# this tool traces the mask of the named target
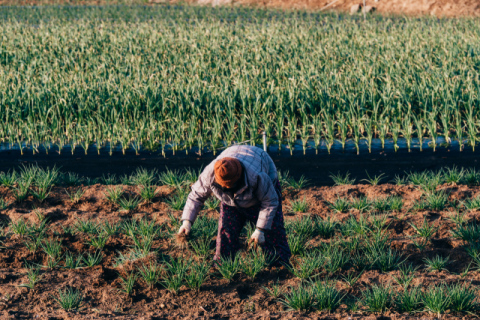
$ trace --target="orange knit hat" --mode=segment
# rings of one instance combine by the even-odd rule
[[[235,183],[239,180],[241,176],[243,171],[242,166],[239,160],[234,158],[227,157],[220,159],[215,163],[214,168],[214,173],[216,182],[222,187],[229,188],[233,187]]]

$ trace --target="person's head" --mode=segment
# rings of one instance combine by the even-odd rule
[[[214,171],[215,179],[216,183],[220,185],[224,191],[233,190],[237,188],[238,184],[241,180],[243,173],[243,169],[241,164],[239,160],[234,158],[227,157],[217,160],[214,166]]]

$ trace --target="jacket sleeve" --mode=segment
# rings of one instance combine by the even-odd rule
[[[257,227],[263,229],[269,230],[271,228],[275,214],[276,214],[279,203],[278,195],[270,178],[267,173],[262,173],[258,174],[257,187],[255,191],[257,199],[260,201],[261,207],[258,220],[257,221]]]
[[[182,216],[182,220],[188,220],[194,222],[204,203],[209,197],[212,193],[210,186],[208,181],[211,181],[210,175],[213,175],[213,167],[207,166],[200,176],[198,180],[192,186],[191,191],[188,196],[183,212]]]

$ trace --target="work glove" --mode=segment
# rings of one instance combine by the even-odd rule
[[[183,223],[179,230],[178,234],[186,233],[184,234],[188,235],[189,234],[191,229],[192,223],[188,220],[183,220]]]
[[[252,235],[248,243],[249,248],[252,243],[253,245],[254,249],[255,248],[259,245],[263,245],[265,242],[265,236],[263,231],[257,228]]]

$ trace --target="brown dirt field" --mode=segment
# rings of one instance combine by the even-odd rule
[[[476,0],[377,0],[366,0],[366,5],[375,7],[378,13],[384,14],[427,15],[432,15],[440,17],[480,16],[480,1]],[[229,3],[233,2],[236,5],[244,5],[271,8],[294,9],[321,10],[335,0],[219,0],[220,4],[225,1]],[[31,5],[54,4],[91,5],[99,5],[121,3],[138,3],[145,4],[148,1],[139,0],[36,0],[0,0],[0,5]],[[349,12],[351,7],[356,4],[363,4],[363,0],[339,0],[336,3],[328,7],[328,10],[335,10]],[[156,3],[174,3],[185,2],[194,4],[198,3],[205,4],[215,3],[215,0],[174,0],[170,1],[166,0],[148,0],[149,4]]]
[[[34,290],[17,286],[27,281],[24,260],[45,265],[47,257],[41,249],[35,255],[26,249],[23,239],[15,235],[0,239],[4,241],[0,246],[0,319],[96,319],[103,318],[130,319],[281,319],[435,319],[433,315],[422,313],[411,315],[391,312],[381,315],[374,315],[359,311],[351,312],[343,304],[337,314],[284,312],[281,304],[268,296],[262,287],[268,286],[278,278],[283,285],[295,285],[300,282],[283,267],[273,267],[260,273],[254,283],[241,274],[231,283],[211,275],[198,294],[184,288],[175,296],[159,285],[150,290],[142,280],[138,280],[131,297],[119,292],[120,284],[119,275],[125,275],[134,268],[128,264],[115,268],[112,263],[119,252],[126,252],[132,241],[122,233],[110,237],[103,251],[105,255],[100,266],[71,270],[58,267],[51,269],[42,269],[43,278]],[[455,240],[449,232],[455,225],[448,220],[451,210],[437,211],[426,210],[415,213],[410,210],[414,201],[420,199],[422,192],[413,186],[398,186],[390,184],[376,186],[360,185],[312,187],[296,192],[290,189],[284,190],[284,208],[294,199],[306,199],[310,205],[309,213],[315,216],[333,216],[340,221],[344,221],[352,214],[358,217],[360,212],[333,214],[327,203],[338,197],[354,197],[365,196],[371,199],[393,195],[403,197],[404,207],[401,212],[389,212],[387,216],[392,247],[402,252],[409,262],[419,267],[413,285],[421,284],[425,286],[443,281],[448,283],[471,282],[476,286],[480,284],[480,272],[472,271],[462,280],[459,275],[468,266],[470,259],[459,240]],[[50,197],[42,204],[36,202],[31,196],[20,204],[14,204],[0,213],[0,219],[6,222],[24,219],[33,223],[39,223],[39,212],[50,221],[51,230],[60,231],[61,227],[72,226],[78,219],[105,220],[116,222],[133,217],[153,219],[159,224],[170,224],[167,215],[171,211],[164,201],[173,191],[170,187],[157,187],[159,194],[152,204],[142,205],[134,215],[121,214],[117,207],[107,202],[104,195],[105,186],[97,184],[89,187],[78,204],[71,204],[63,188],[55,187]],[[343,270],[333,275],[338,290],[358,297],[369,285],[392,283],[396,290],[400,288],[392,279],[399,271],[383,273],[378,270],[366,271],[352,288],[348,289],[340,277],[349,271]],[[58,307],[52,298],[59,289],[68,286],[79,288],[85,295],[84,306],[77,312],[65,312]],[[430,245],[422,252],[415,249],[408,237],[416,233],[409,223],[420,224],[425,219],[438,228]],[[64,248],[74,253],[92,252],[96,251],[86,243],[84,234],[58,236]],[[449,192],[449,201],[471,198],[480,194],[480,187],[469,187],[462,185],[443,185],[437,189]],[[172,256],[192,256],[190,250],[177,248],[174,242],[166,238],[154,241],[153,250],[160,254],[168,254]],[[425,269],[422,260],[426,257],[433,257],[438,254],[450,257],[452,262],[448,267],[448,271],[430,272]],[[9,201],[14,201],[12,191],[0,186],[0,196]],[[447,314],[441,319],[476,318],[471,316]],[[135,186],[121,186],[128,195],[136,193]],[[245,312],[245,304],[254,302],[256,312]],[[284,209],[286,220],[293,219],[303,214],[293,214]],[[326,240],[315,237],[308,245],[313,247]],[[471,211],[465,216],[470,220],[478,217],[478,211]],[[218,218],[218,212],[211,210],[202,213]],[[155,259],[154,253],[145,260]],[[171,212],[178,216],[181,212]]]
[[[480,16],[480,1],[474,0],[380,0],[377,2],[374,0],[366,0],[366,6],[371,6],[375,7],[377,12],[381,14],[429,15],[433,15],[439,17]],[[287,9],[292,8],[303,9],[320,10],[335,0],[266,0],[262,2],[259,3],[267,7],[275,7]],[[349,12],[351,7],[356,4],[364,5],[362,0],[340,0],[326,9],[331,10],[336,10]],[[252,0],[238,0],[242,3],[251,5],[258,4],[260,1]]]

